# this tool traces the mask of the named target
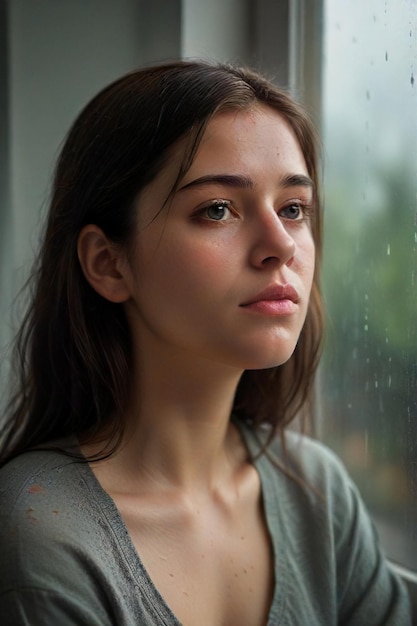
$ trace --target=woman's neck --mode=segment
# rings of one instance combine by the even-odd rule
[[[229,472],[231,477],[235,470],[247,456],[244,446],[230,419],[235,392],[241,373],[235,369],[220,367],[216,364],[193,360],[188,364],[184,358],[173,363],[166,358],[158,362],[149,361],[134,368],[131,398],[127,413],[126,429],[122,444],[114,456],[111,463],[118,477],[118,485],[125,485],[128,490],[134,490],[136,484],[160,487],[175,487],[186,491],[201,490],[211,491],[224,481]],[[119,481],[121,473],[125,480]]]

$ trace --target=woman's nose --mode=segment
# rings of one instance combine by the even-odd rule
[[[291,265],[295,253],[296,245],[294,239],[288,231],[280,218],[274,210],[270,210],[266,215],[258,216],[251,225],[252,235],[254,237],[251,255],[251,262],[254,267],[261,268],[274,263],[278,265]]]

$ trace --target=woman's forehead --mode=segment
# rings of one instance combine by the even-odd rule
[[[294,131],[284,116],[272,108],[262,105],[243,110],[220,112],[213,117],[208,124],[199,144],[194,158],[181,183],[186,185],[193,176],[202,176],[206,173],[214,173],[218,172],[244,174],[246,171],[260,174],[270,168],[282,173],[308,174],[303,152]]]

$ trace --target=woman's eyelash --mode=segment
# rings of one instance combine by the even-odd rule
[[[228,217],[231,210],[231,203],[228,201],[219,199],[213,201],[209,204],[204,207],[199,211],[199,215],[207,219],[214,221],[222,221],[226,216]]]
[[[232,206],[230,201],[222,199],[216,199],[205,205],[196,212],[196,217],[209,221],[216,222],[226,221],[232,217],[233,217]],[[301,222],[309,217],[313,211],[313,207],[311,203],[302,201],[292,201],[289,202],[278,210],[277,214],[284,219],[295,222]]]
[[[307,218],[311,215],[313,208],[312,204],[300,201],[292,201],[280,209],[279,214],[281,215],[286,212],[294,210],[294,213],[291,215],[284,215],[283,217],[290,220],[295,221],[301,221]]]

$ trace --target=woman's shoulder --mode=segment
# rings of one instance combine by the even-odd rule
[[[126,539],[127,533],[109,496],[103,491],[86,461],[71,457],[67,451],[41,450],[24,453],[10,461],[0,470],[0,591],[0,613],[6,611],[10,614],[8,624],[22,623],[22,614],[46,623],[114,624],[108,602],[103,602],[102,588],[109,588],[112,603],[123,612],[123,593],[128,585],[132,552]]]
[[[242,432],[255,463],[267,488],[277,493],[278,497],[286,497],[303,510],[321,510],[336,523],[344,523],[347,511],[354,516],[354,510],[361,498],[358,491],[342,461],[333,450],[319,440],[292,430],[287,430],[282,437],[278,435],[272,435],[270,427],[252,428],[244,426]]]
[[[67,448],[59,449],[54,448],[28,451],[19,455],[6,463],[0,470],[0,499],[3,508],[6,504],[9,511],[20,503],[24,505],[32,503],[35,496],[45,496],[52,492],[56,495],[64,492],[68,486],[74,487],[74,476],[77,472],[76,467],[75,448]]]
[[[0,526],[2,530],[0,537],[0,595],[9,589],[38,588],[55,591],[61,587],[57,584],[50,584],[52,579],[47,572],[53,572],[54,581],[69,575],[70,570],[75,572],[79,545],[85,551],[95,548],[100,531],[96,520],[102,517],[102,506],[104,496],[100,496],[99,488],[94,486],[91,470],[86,462],[69,455],[67,450],[63,451],[50,449],[25,452],[6,463],[0,471]]]
[[[240,428],[252,455],[259,458],[266,457],[278,469],[288,469],[288,473],[304,478],[312,484],[324,486],[330,482],[350,481],[348,474],[343,463],[332,449],[319,440],[308,435],[292,430],[287,430],[281,435],[273,433],[269,425],[254,428],[243,424]]]
[[[303,474],[315,484],[319,484],[324,487],[331,487],[334,483],[339,484],[342,482],[352,483],[344,464],[334,451],[323,442],[306,434],[302,434],[292,431],[288,431],[285,435],[285,445],[288,456],[288,460],[294,468],[300,468],[301,475]],[[280,446],[282,456],[282,443]]]
[[[61,518],[70,519],[75,502],[79,508],[83,501],[89,502],[88,489],[81,467],[87,464],[74,458],[74,451],[67,449],[62,451],[55,449],[34,450],[23,453],[6,463],[0,470],[0,520],[2,529],[13,537],[19,535],[23,541],[32,535],[32,531],[35,527],[38,534],[47,536],[51,529],[56,526]]]

